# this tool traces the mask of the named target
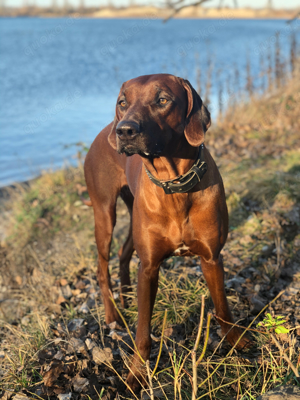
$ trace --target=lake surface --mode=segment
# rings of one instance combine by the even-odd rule
[[[0,20],[0,187],[19,181],[24,181],[40,174],[41,170],[60,167],[65,163],[75,162],[73,156],[77,150],[72,144],[79,142],[91,143],[99,131],[113,119],[115,102],[121,85],[126,80],[141,75],[164,72],[184,77],[196,86],[196,65],[200,65],[202,86],[206,83],[210,58],[214,66],[213,83],[210,109],[214,118],[217,113],[217,81],[224,81],[238,69],[242,86],[245,80],[247,58],[250,62],[252,74],[258,74],[261,60],[266,62],[269,49],[274,47],[275,31],[281,31],[282,56],[289,56],[291,27],[283,20],[233,20],[224,12],[224,18],[217,20],[172,20],[165,24],[153,15],[143,19],[110,20],[70,18],[60,19],[20,18]],[[299,43],[299,24],[296,28]]]

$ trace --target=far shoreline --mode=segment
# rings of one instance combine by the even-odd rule
[[[174,15],[173,9],[164,8],[160,8],[152,6],[133,6],[125,8],[113,8],[113,7],[74,9],[76,8],[62,9],[64,8],[57,9],[45,8],[29,6],[30,7],[10,8],[3,8],[0,13],[0,17],[18,17],[57,18],[82,18],[105,19],[144,19],[148,20],[155,19],[161,19],[166,20],[170,18],[179,19],[200,19],[204,20],[225,19],[227,20],[236,19],[246,20],[251,19],[284,19],[288,21],[296,20],[299,16],[299,10],[295,9],[275,9],[261,8],[257,9],[251,8],[232,8],[228,7],[218,8],[207,8],[199,6],[189,6],[182,9]]]

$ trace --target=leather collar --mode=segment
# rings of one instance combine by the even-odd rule
[[[207,164],[204,160],[203,149],[205,144],[201,144],[199,151],[198,156],[195,162],[189,171],[185,174],[177,177],[171,180],[161,181],[155,178],[147,169],[144,164],[146,173],[151,181],[156,185],[162,188],[166,194],[181,193],[185,193],[192,189],[203,177],[207,169]]]

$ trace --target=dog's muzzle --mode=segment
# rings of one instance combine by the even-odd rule
[[[133,121],[120,121],[117,126],[116,129],[116,133],[119,139],[122,140],[131,140],[136,138],[140,133],[140,125],[137,123]]]

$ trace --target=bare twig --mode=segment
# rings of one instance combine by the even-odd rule
[[[192,363],[193,377],[192,379],[193,383],[192,400],[196,400],[198,386],[197,381],[198,383],[197,369],[199,364],[202,360],[205,354],[209,337],[209,332],[211,317],[211,313],[208,313],[207,320],[207,322],[206,335],[202,352],[197,361],[196,360],[196,350],[198,346],[197,339],[199,343],[203,322],[203,317],[201,321],[200,319],[200,324],[196,342],[194,348],[192,352]],[[202,303],[204,310],[204,300]],[[203,297],[202,295],[202,299],[203,301]]]
[[[149,364],[149,360],[147,360],[146,363],[146,367],[149,383],[150,399],[153,400],[154,400],[153,386],[152,383],[152,377]]]
[[[201,301],[201,308],[200,319],[198,332],[194,347],[193,351],[196,352],[198,347],[202,331],[204,316],[205,298],[204,294],[203,296],[202,294]]]
[[[137,347],[136,343],[133,338],[129,328],[122,314],[118,308],[113,298],[113,295],[111,291],[110,292],[111,298],[110,298],[114,305],[114,306],[116,309],[123,322],[128,334],[129,334],[130,338],[131,339],[135,349],[137,355],[138,355],[144,365],[145,362],[142,357]]]
[[[294,366],[289,358],[286,354],[283,348],[277,340],[273,334],[270,334],[273,341],[280,351],[280,352],[289,365],[296,377],[299,378],[299,374],[297,370]]]
[[[159,352],[156,363],[155,367],[152,373],[152,377],[153,377],[155,373],[158,366],[161,355],[163,344],[164,333],[165,327],[167,316],[167,309],[165,309],[165,313],[164,315],[162,331],[161,336],[161,340],[160,345]]]
[[[294,22],[300,15],[300,10],[298,10],[296,14],[290,19],[285,22],[288,24],[290,24]]]
[[[43,266],[40,262],[35,252],[29,244],[28,247],[28,248],[32,256],[36,262],[42,272],[44,272],[44,270]]]
[[[210,323],[212,314],[210,313],[208,313],[207,318],[206,335],[202,352],[198,359],[196,363],[197,368],[199,364],[202,360],[205,354],[208,342],[209,337]]]
[[[172,18],[179,12],[183,9],[187,7],[195,7],[207,2],[211,0],[199,0],[193,3],[183,4],[181,3],[184,3],[184,0],[180,0],[176,2],[169,4],[169,6],[172,10],[172,12],[169,16],[165,18],[163,22],[167,22],[168,20]],[[180,5],[178,8],[175,6]]]

